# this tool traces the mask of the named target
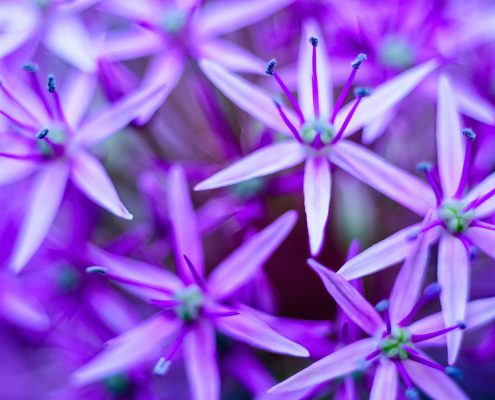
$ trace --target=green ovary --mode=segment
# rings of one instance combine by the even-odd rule
[[[389,358],[397,358],[403,360],[409,359],[409,354],[405,348],[404,350],[404,346],[413,347],[413,343],[411,341],[411,334],[407,330],[403,328],[395,327],[390,335],[385,337],[386,338],[381,339],[379,346],[383,354]]]
[[[335,130],[333,126],[328,122],[324,120],[320,119],[315,119],[315,120],[304,123],[301,129],[301,136],[305,143],[309,144],[313,144],[313,143],[319,134],[320,139],[323,144],[330,144],[335,135]]]
[[[177,34],[182,31],[186,24],[188,16],[184,11],[176,9],[177,10],[172,10],[167,12],[162,21],[161,26],[163,30],[167,33],[172,35]]]
[[[379,50],[379,58],[382,64],[393,68],[402,69],[409,67],[414,63],[414,52],[410,45],[403,39],[397,36],[390,35],[386,37],[382,43]]]
[[[175,294],[175,299],[181,302],[181,304],[174,307],[174,310],[177,316],[184,321],[188,322],[193,321],[197,319],[202,305],[204,300],[203,294],[199,287],[195,285],[191,285],[180,291]]]
[[[474,210],[472,209],[466,212],[462,211],[466,208],[467,204],[464,202],[453,200],[446,200],[441,206],[438,211],[438,216],[442,219],[448,230],[452,233],[462,233],[467,230],[471,222],[474,217]]]

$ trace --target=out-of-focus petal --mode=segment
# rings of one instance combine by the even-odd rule
[[[300,345],[286,338],[277,332],[261,319],[256,314],[255,310],[241,306],[237,308],[240,314],[232,316],[215,319],[216,326],[223,334],[253,346],[273,353],[286,354],[294,356],[305,357],[309,356],[308,351]]]
[[[193,327],[184,339],[183,348],[184,360],[190,388],[193,400],[216,400],[220,399],[220,379],[217,362],[216,351],[215,332],[210,321],[200,321]]]
[[[393,108],[413,90],[432,72],[439,66],[438,62],[434,60],[429,61],[414,67],[406,71],[394,78],[382,84],[375,89],[369,97],[362,99],[361,103],[355,113],[346,129],[344,136],[346,137],[354,133],[366,125]],[[341,109],[336,118],[335,126],[340,127],[352,106],[352,102]]]
[[[304,194],[305,210],[307,219],[308,231],[311,252],[312,256],[317,256],[321,250],[325,236],[325,228],[327,223],[329,211],[331,194],[331,179],[330,166],[327,160],[322,157],[309,157],[306,161],[304,179]]]
[[[229,0],[221,0],[207,5],[202,11],[198,25],[198,33],[203,36],[212,37],[232,32],[257,22],[273,14],[287,6],[295,0],[238,0],[234,3]]]
[[[363,144],[368,145],[372,143],[377,139],[383,135],[389,127],[396,115],[399,107],[397,106],[392,108],[383,114],[376,117],[373,121],[366,125],[363,129],[362,136],[362,140]]]
[[[38,23],[40,16],[35,7],[25,3],[13,2],[4,2],[0,6],[0,25],[2,28],[0,44],[0,58],[3,58],[19,48],[33,35],[38,27]]]
[[[271,128],[281,133],[288,135],[292,135],[290,131],[281,118],[273,102],[273,96],[271,96],[246,80],[230,72],[226,69],[213,61],[207,60],[201,60],[200,66],[205,74],[219,90],[239,107]],[[298,121],[293,112],[284,108],[284,112],[294,125],[298,127]]]
[[[284,381],[275,386],[268,391],[270,393],[277,393],[297,390],[316,385],[347,374],[359,369],[365,357],[376,349],[376,339],[372,338],[368,338],[360,340],[340,349],[316,362],[310,366]]]
[[[163,38],[156,33],[143,28],[131,28],[127,30],[109,33],[106,37],[103,45],[102,54],[107,58],[113,61],[124,61],[130,59],[134,59],[151,55],[158,52],[163,46]]]
[[[267,175],[286,169],[290,168],[302,162],[306,156],[306,151],[297,141],[285,141],[269,145],[258,150],[217,173],[196,185],[194,190],[207,190],[227,186],[250,179]]]
[[[315,261],[311,259],[307,262],[319,276],[331,296],[342,309],[346,315],[362,329],[370,335],[375,335],[384,326],[384,322],[373,306],[347,281],[343,277],[339,275]]]
[[[341,141],[334,147],[330,157],[331,161],[358,179],[379,191],[388,197],[408,208],[412,211],[423,216],[432,208],[436,208],[434,195],[429,187],[422,181],[416,177],[394,166],[386,160],[381,158],[363,147],[354,143],[347,141]]]
[[[19,181],[25,178],[37,170],[37,163],[28,161],[21,160],[17,160],[4,158],[5,159],[0,159],[0,187],[8,185]]]
[[[190,283],[194,281],[194,277],[192,272],[184,259],[184,255],[190,259],[197,272],[202,276],[204,273],[204,257],[201,237],[198,230],[197,221],[192,202],[190,197],[187,179],[184,170],[179,165],[175,165],[169,170],[168,181],[167,201],[170,219],[174,236],[174,242],[175,258],[181,277]]]
[[[464,138],[461,131],[461,123],[457,108],[455,96],[454,92],[447,77],[443,74],[439,79],[436,132],[439,173],[443,191],[444,197],[450,197],[454,195],[457,189],[461,176],[464,157]]]
[[[10,266],[14,271],[19,272],[31,258],[40,246],[48,232],[55,218],[64,195],[69,173],[69,167],[65,161],[57,161],[45,165],[34,179],[30,194],[28,198],[28,208],[20,229],[10,263]]]
[[[495,107],[488,101],[475,92],[475,88],[467,87],[461,84],[462,85],[456,85],[455,95],[458,108],[460,112],[478,121],[491,125],[495,125]]]
[[[82,367],[75,371],[71,378],[75,385],[85,385],[105,378],[113,374],[125,371],[141,363],[149,360],[154,357],[158,360],[160,356],[160,351],[166,340],[174,335],[179,329],[181,323],[177,320],[169,320],[160,315],[147,320],[131,330],[109,341],[103,351]]]
[[[434,399],[457,400],[467,400],[469,399],[451,378],[443,372],[436,369],[411,360],[405,360],[403,363],[406,370],[412,381],[425,393],[430,397]],[[417,350],[423,358],[430,360],[430,358],[419,350]]]
[[[97,82],[96,75],[84,73],[79,71],[75,71],[68,74],[65,81],[64,91],[61,95],[64,106],[64,115],[71,127],[76,128],[79,126],[89,107],[95,91]]]
[[[288,235],[294,226],[297,219],[297,212],[293,211],[289,211],[280,217],[264,229],[253,236],[245,243],[239,247],[225,259],[222,263],[217,266],[211,274],[208,281],[208,286],[213,294],[217,298],[222,298],[231,294],[237,289],[248,282],[270,256]]]
[[[379,366],[376,371],[370,395],[370,400],[396,400],[398,389],[398,380],[397,371],[395,365],[385,357],[381,357]]]
[[[445,235],[440,239],[438,259],[438,281],[442,289],[440,299],[445,326],[449,327],[465,320],[466,306],[470,283],[470,267],[468,257],[465,249],[460,240],[451,235]],[[448,360],[450,365],[455,363],[460,350],[463,333],[459,328],[447,334]]]
[[[71,178],[75,185],[93,201],[117,216],[130,220],[132,216],[122,203],[112,182],[101,163],[94,157],[86,151],[81,150],[72,158],[71,169]]]
[[[230,70],[238,72],[246,72],[264,74],[265,62],[253,54],[229,41],[219,39],[215,39],[199,43],[198,48],[202,58],[211,60],[225,67]]]
[[[313,48],[309,41],[310,37],[315,37],[319,40],[317,51],[317,64],[318,86],[319,102],[320,114],[323,119],[328,119],[332,110],[333,100],[333,91],[331,75],[331,68],[327,53],[327,49],[323,35],[318,24],[315,20],[305,21],[302,30],[298,59],[298,99],[304,115],[307,116],[314,116],[314,110],[312,86],[312,54]]]

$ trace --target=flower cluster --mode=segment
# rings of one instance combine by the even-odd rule
[[[495,164],[493,131],[495,124],[495,6],[486,1],[414,0],[409,2],[352,0],[5,0],[0,3],[0,226],[0,326],[2,399],[168,399],[181,400],[260,399],[444,399],[494,399],[495,359]]]

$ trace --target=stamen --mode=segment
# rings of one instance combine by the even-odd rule
[[[26,113],[28,117],[32,119],[33,121],[37,121],[36,117],[29,111],[27,107],[26,107],[9,91],[6,86],[5,87],[1,81],[0,82],[0,88],[2,91],[6,96],[10,100],[18,106],[22,111]]]
[[[367,56],[363,53],[360,53],[356,58],[351,64],[352,69],[350,74],[340,95],[335,105],[331,116],[330,121],[333,125],[337,114],[340,110],[350,89],[354,79],[357,71],[360,67],[363,61],[367,60]]]
[[[413,354],[409,354],[409,358],[414,361],[443,372],[445,371],[445,368],[441,365],[440,364],[433,361],[431,361],[420,356]]]
[[[461,381],[463,379],[464,375],[463,371],[456,367],[452,366],[447,366],[444,371],[445,371],[446,374],[451,377],[457,381]]]
[[[310,37],[309,41],[313,48],[312,51],[312,85],[313,101],[315,117],[318,118],[320,114],[319,105],[318,81],[317,74],[317,68],[316,49],[318,45],[318,39],[315,37]]]
[[[0,114],[7,118],[11,123],[24,130],[32,131],[36,131],[36,128],[33,126],[25,123],[13,117],[6,112],[2,110],[0,110]]]
[[[283,110],[283,109],[278,99],[274,99],[274,102],[277,109],[282,119],[286,125],[292,133],[296,140],[297,140],[301,143],[305,143],[304,142],[298,130],[297,129],[288,118]]]
[[[169,369],[171,365],[171,359],[175,354],[182,344],[185,337],[188,332],[188,327],[187,329],[184,325],[171,348],[168,353],[165,357],[161,357],[157,363],[154,368],[154,373],[158,375],[163,376]]]
[[[204,292],[208,291],[207,285],[199,274],[194,266],[190,260],[186,255],[183,255],[184,258],[191,272],[196,283]]]
[[[388,300],[384,299],[379,302],[375,307],[376,310],[380,313],[382,313],[386,324],[387,334],[391,334],[392,330],[390,317],[389,308],[389,304]]]
[[[181,304],[182,304],[182,302],[177,300],[170,300],[154,299],[150,299],[150,303],[157,306],[164,308],[172,308]]]
[[[495,225],[487,223],[487,222],[475,220],[471,222],[470,226],[484,229],[491,230],[495,231]]]
[[[10,158],[12,159],[28,161],[42,161],[44,160],[43,156],[41,156],[38,154],[19,155],[2,152],[0,152],[0,157]]]
[[[49,94],[50,92],[53,96],[54,101],[57,114],[59,121],[65,122],[65,118],[63,110],[61,103],[60,97],[56,89],[55,75],[49,75],[48,78],[48,85],[47,83]]]
[[[235,316],[240,314],[239,312],[235,311],[215,311],[205,310],[203,311],[203,315],[204,317],[213,318],[217,318],[230,317]]]
[[[437,283],[432,283],[425,288],[422,295],[418,300],[409,313],[399,322],[398,326],[407,326],[412,320],[417,313],[424,305],[433,300],[438,298],[441,292],[441,286]]]
[[[54,93],[56,90],[56,86],[55,77],[53,74],[49,74],[51,75],[48,75],[48,81],[47,86],[48,90],[50,93]]]
[[[44,95],[43,91],[39,82],[36,74],[39,70],[38,66],[33,63],[28,63],[23,66],[23,70],[29,73],[30,84],[32,89],[41,100],[46,110],[50,117],[53,117],[53,113]]]
[[[415,334],[411,335],[411,342],[416,343],[432,339],[433,338],[443,335],[454,330],[459,329],[463,330],[467,327],[466,326],[463,322],[460,322],[452,326],[435,331],[429,333],[421,334]]]
[[[332,144],[337,143],[342,137],[351,119],[363,97],[369,96],[371,92],[369,88],[357,88],[353,91],[356,97],[356,100],[348,114],[345,119],[343,124],[337,134],[333,139]]]
[[[462,234],[457,234],[456,237],[461,241],[465,248],[468,258],[470,261],[474,261],[476,259],[478,252],[477,248],[475,247],[469,238]]]
[[[405,394],[408,399],[417,399],[418,397],[418,392],[414,387],[410,378],[401,361],[397,360],[392,360],[396,366],[397,369],[407,389],[406,390]]]
[[[377,349],[365,357],[365,361],[370,361],[381,354],[381,350],[379,349]]]
[[[275,70],[277,63],[276,59],[271,59],[267,64],[265,71],[266,74],[273,76],[290,102],[292,106],[299,118],[301,124],[305,122],[304,116],[300,107],[295,98]]]
[[[465,151],[465,155],[462,169],[461,178],[459,182],[459,185],[454,196],[456,198],[460,198],[464,191],[467,184],[468,176],[468,170],[470,165],[470,161],[472,149],[472,144],[476,138],[476,135],[473,130],[469,128],[464,128],[462,134],[466,137],[467,141]]]
[[[46,138],[49,132],[49,129],[45,128],[41,130],[40,130],[36,136],[38,139],[42,139]]]
[[[416,167],[416,170],[423,173],[427,179],[435,195],[437,205],[440,205],[442,201],[442,194],[439,186],[434,178],[433,174],[432,173],[433,168],[430,162],[423,161],[419,163],[418,163]]]
[[[478,207],[483,203],[488,200],[495,195],[495,188],[490,191],[478,199],[473,200],[463,211],[465,212],[473,208],[477,208]]]

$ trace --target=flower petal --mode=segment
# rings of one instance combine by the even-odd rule
[[[202,58],[211,60],[225,67],[230,70],[238,72],[248,72],[262,74],[264,73],[265,66],[265,62],[248,51],[228,41],[220,39],[215,39],[202,42],[199,43],[198,47]]]
[[[81,150],[72,157],[71,174],[71,178],[75,185],[93,201],[117,216],[129,220],[133,218],[132,216],[122,203],[111,181],[104,168],[99,161],[88,152]]]
[[[291,377],[270,389],[267,393],[275,393],[293,391],[316,385],[350,373],[361,368],[362,362],[366,356],[376,349],[376,339],[372,338],[366,338],[358,341],[346,346],[323,358]]]
[[[347,281],[339,275],[315,261],[311,259],[307,262],[313,270],[317,273],[324,284],[328,292],[342,309],[346,315],[364,331],[370,335],[374,335],[384,326],[384,322],[373,306]]]
[[[210,321],[200,321],[193,327],[184,339],[183,350],[185,365],[193,400],[216,400],[220,399],[220,378],[218,369],[216,352],[215,331]]]
[[[460,240],[451,235],[445,235],[440,239],[438,259],[438,281],[442,289],[440,299],[445,326],[449,327],[465,320],[466,304],[468,300],[468,296],[470,277],[470,267],[468,257],[465,249]],[[463,335],[463,331],[459,329],[447,333],[448,360],[450,365],[456,361],[460,348]]]
[[[455,96],[448,79],[445,75],[441,75],[439,80],[438,95],[436,136],[437,140],[438,164],[440,178],[444,195],[444,197],[450,197],[454,195],[457,189],[461,176],[464,157],[464,139],[461,130],[461,123],[456,104]]]
[[[207,190],[227,186],[250,179],[267,175],[286,169],[290,168],[302,162],[306,156],[305,148],[295,141],[284,141],[269,145],[258,150],[217,173],[196,185],[194,190]]]
[[[465,200],[469,202],[473,201],[481,197],[489,192],[495,188],[495,173],[492,173],[471,189],[465,197]],[[480,206],[475,208],[477,218],[482,218],[487,216],[495,212],[495,196],[494,196],[482,203]]]
[[[382,357],[379,365],[376,370],[370,395],[370,400],[396,400],[398,391],[398,381],[397,370],[394,364],[386,358]]]
[[[330,166],[325,158],[321,157],[309,157],[306,161],[304,179],[304,199],[311,253],[312,256],[317,256],[321,250],[324,241],[325,233],[329,212],[331,193],[331,179]]]
[[[17,238],[10,263],[10,267],[16,272],[20,271],[31,258],[38,249],[48,232],[56,216],[64,195],[69,173],[69,168],[65,161],[47,163],[42,168],[34,179],[28,201],[28,208]]]
[[[276,131],[288,135],[292,135],[290,131],[281,118],[273,102],[273,96],[271,96],[246,80],[230,72],[226,69],[213,61],[207,60],[200,60],[200,68],[211,81],[221,92],[238,106],[252,116]],[[298,127],[298,120],[292,111],[284,108],[284,112],[294,125]]]
[[[430,397],[434,399],[465,400],[469,399],[455,383],[452,379],[448,377],[445,373],[436,369],[411,360],[405,360],[403,363],[406,370],[412,381],[425,393]],[[430,358],[419,350],[417,350],[423,358],[430,360]]]
[[[420,82],[439,66],[438,61],[431,60],[406,71],[394,78],[387,81],[376,88],[369,97],[362,99],[361,103],[352,118],[344,133],[344,137],[349,136],[393,108],[418,86]],[[335,126],[340,127],[352,106],[352,102],[341,109],[336,118]]]
[[[456,93],[455,91],[457,105],[460,112],[472,118],[489,125],[495,125],[495,107],[488,101],[478,94],[474,88],[460,84],[456,86]]]
[[[77,71],[74,71],[69,73],[68,77],[66,79],[67,85],[61,95],[64,106],[64,115],[71,127],[78,128],[89,107],[96,89],[97,81],[97,76],[94,74],[89,74]]]
[[[160,351],[166,340],[171,337],[179,330],[181,322],[177,320],[169,320],[160,315],[158,315],[146,321],[129,331],[107,342],[106,347],[94,358],[89,362],[74,372],[71,378],[75,385],[85,385],[103,379],[107,376],[127,370],[154,357],[158,360],[160,356]]]
[[[331,161],[353,176],[379,191],[388,197],[408,208],[412,211],[420,215],[425,215],[431,208],[436,208],[434,195],[429,187],[422,181],[416,177],[394,166],[386,160],[381,158],[363,147],[354,143],[347,141],[341,141],[334,147],[330,157]]]
[[[317,50],[317,63],[318,89],[320,112],[323,119],[328,119],[330,115],[333,103],[333,91],[330,64],[327,53],[327,48],[325,44],[324,37],[318,24],[315,20],[310,20],[303,23],[298,59],[298,99],[304,115],[309,117],[315,115],[314,110],[312,86],[312,54],[313,48],[309,41],[310,37],[316,37],[319,42]]]
[[[168,181],[169,189],[167,192],[167,200],[170,222],[171,222],[174,235],[174,240],[175,260],[181,277],[190,283],[194,281],[194,277],[184,258],[184,255],[190,259],[194,267],[202,277],[204,274],[204,258],[202,241],[198,229],[198,223],[189,192],[189,187],[184,170],[178,165],[173,165],[168,174]]]
[[[495,259],[495,245],[494,247],[495,240],[495,231],[481,228],[474,227],[470,227],[466,232],[466,236],[472,241],[474,245],[478,247],[485,253],[490,257]]]
[[[399,107],[393,107],[385,113],[378,116],[373,121],[366,125],[363,129],[362,136],[362,140],[363,144],[368,145],[372,143],[380,137],[385,133],[396,116]]]
[[[238,315],[215,319],[215,323],[217,327],[223,334],[250,345],[270,352],[301,357],[305,357],[309,356],[308,351],[300,345],[286,338],[277,332],[261,319],[256,314],[255,310],[247,307],[240,306],[235,310],[240,312]]]
[[[236,290],[247,283],[253,276],[261,268],[263,264],[285,239],[291,231],[297,220],[297,212],[293,211],[289,211],[273,222],[267,227],[253,236],[246,242],[229,255],[223,262],[216,267],[209,277],[208,282],[208,286],[216,298],[220,299],[228,296]]]

